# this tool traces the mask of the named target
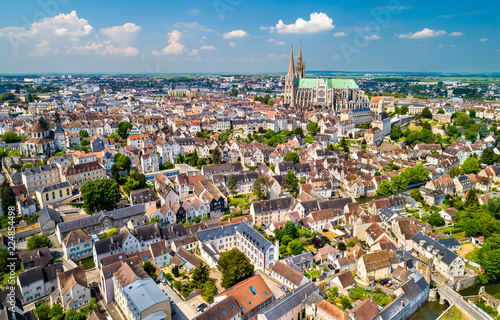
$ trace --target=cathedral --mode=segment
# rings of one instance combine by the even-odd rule
[[[296,67],[294,67],[293,48],[291,50],[289,65],[287,74],[285,78],[284,101],[285,105],[292,106],[303,106],[307,107],[314,106],[324,106],[336,111],[343,109],[351,109],[364,108],[369,106],[369,100],[362,89],[361,91],[353,79],[314,78],[305,78],[305,63],[302,59],[302,52],[300,44],[298,59]]]

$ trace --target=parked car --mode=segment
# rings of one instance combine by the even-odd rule
[[[382,285],[386,285],[389,281],[388,279],[383,279],[381,280],[380,281],[381,286]]]
[[[288,287],[284,286],[281,286],[280,289],[287,293],[289,292],[289,291]]]
[[[201,312],[203,312],[205,308],[206,309],[207,308],[207,304],[205,303],[203,303],[199,305],[196,309],[196,311]]]
[[[176,313],[176,309],[175,308],[171,308],[171,314],[175,314]]]
[[[160,280],[160,281],[163,285],[167,285],[166,281],[163,279]]]
[[[387,287],[391,287],[393,285],[392,281],[389,281],[386,285]]]
[[[334,267],[330,264],[328,264],[328,268],[331,270],[334,270]]]

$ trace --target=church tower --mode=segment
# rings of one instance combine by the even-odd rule
[[[295,74],[296,78],[305,78],[305,62],[302,61],[302,53],[301,44],[300,42],[299,51],[299,52],[297,64],[295,71]]]
[[[291,50],[289,64],[287,75],[285,77],[284,103],[290,105],[288,106],[293,106],[295,101],[295,91],[296,81],[294,64],[293,53],[293,47],[292,45]]]

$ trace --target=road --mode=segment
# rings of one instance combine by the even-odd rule
[[[475,320],[484,319],[488,319],[479,312],[471,306],[468,302],[464,300],[462,296],[442,283],[438,282],[431,275],[431,279],[438,283],[438,290],[444,293],[447,298],[452,299],[456,306],[470,318]]]
[[[172,302],[172,307],[176,308],[176,313],[172,316],[172,320],[182,320],[193,319],[199,314],[196,310],[196,305],[194,308],[190,303],[183,300],[167,285],[164,285],[160,283],[158,285],[166,294],[170,298]],[[189,301],[194,300],[193,298]]]

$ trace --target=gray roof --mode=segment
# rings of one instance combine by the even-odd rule
[[[49,281],[56,278],[58,273],[63,271],[63,267],[62,262],[60,262],[53,265],[47,266],[43,268],[39,267],[34,268],[24,272],[18,274],[19,284],[22,287],[28,285],[32,283],[40,280]]]
[[[318,287],[313,283],[309,283],[302,286],[297,289],[291,294],[280,299],[276,300],[266,308],[259,312],[259,314],[263,314],[268,319],[279,319],[289,312],[291,310],[301,304],[305,300],[312,294],[319,291]]]
[[[431,252],[434,252],[434,250],[437,250],[436,254],[439,259],[448,265],[452,263],[459,256],[454,252],[448,249],[444,246],[438,242],[426,235],[420,230],[417,234],[412,237],[412,241],[416,243],[420,246]]]
[[[343,210],[346,204],[352,203],[354,201],[350,198],[340,198],[342,199],[329,200],[318,202],[319,208],[320,206],[320,210],[329,209],[341,209]]]
[[[73,230],[86,228],[92,226],[101,224],[101,222],[105,217],[109,217],[113,220],[123,219],[146,213],[143,204],[133,206],[127,207],[111,211],[101,211],[94,215],[78,219],[60,223],[58,225],[59,232],[63,234],[67,233]]]
[[[208,229],[197,232],[197,236],[199,241],[204,242],[210,241],[216,239],[229,236],[234,236],[236,233],[236,229],[238,226],[238,224],[235,224],[231,225],[227,225],[210,229]]]
[[[124,287],[123,290],[130,300],[134,302],[139,312],[141,312],[149,308],[154,305],[167,301],[168,301],[168,298],[164,292],[157,285],[152,278],[148,277],[143,279],[139,279]]]
[[[260,233],[244,222],[241,222],[236,229],[236,231],[249,241],[257,248],[262,252],[266,252],[273,244],[270,241],[263,237]]]
[[[451,237],[447,239],[442,239],[438,240],[438,242],[447,248],[459,247],[461,246],[457,239],[452,237]]]
[[[257,213],[261,212],[274,211],[280,209],[289,209],[293,203],[293,197],[286,197],[284,198],[280,198],[269,200],[265,200],[253,202],[252,205]]]
[[[37,212],[38,216],[39,216],[38,220],[39,220],[40,227],[42,227],[46,224],[51,221],[53,221],[57,224],[62,222],[61,218],[59,214],[56,210],[46,207]]]
[[[64,188],[71,188],[71,184],[67,181],[63,181],[65,182],[62,182],[50,185],[47,185],[39,189],[36,190],[41,193],[48,192],[53,191],[51,190],[56,190]]]
[[[301,264],[309,261],[314,262],[314,257],[312,253],[313,252],[308,251],[298,255],[292,256],[287,257],[283,258],[283,262],[290,266],[295,265]]]

